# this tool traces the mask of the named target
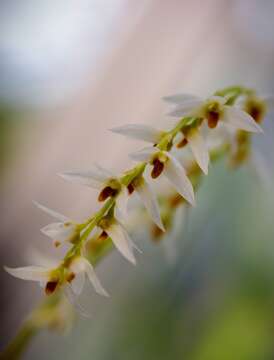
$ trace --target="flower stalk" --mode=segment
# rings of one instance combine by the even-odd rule
[[[64,304],[64,294],[68,291],[77,296],[81,293],[86,275],[97,293],[108,296],[94,272],[93,266],[107,255],[114,246],[128,260],[135,264],[134,250],[138,248],[129,237],[120,219],[127,213],[127,202],[132,193],[137,192],[155,225],[153,233],[157,237],[162,234],[171,227],[174,210],[181,204],[195,205],[194,195],[201,181],[203,173],[207,175],[209,162],[215,162],[226,155],[230,155],[240,166],[248,158],[239,155],[244,150],[248,153],[250,149],[250,132],[260,132],[261,113],[265,114],[266,103],[257,97],[253,90],[238,86],[233,86],[218,91],[211,97],[205,100],[191,95],[178,94],[164,98],[176,106],[169,115],[180,118],[170,130],[157,130],[147,126],[129,125],[111,130],[114,132],[151,143],[153,145],[131,155],[132,159],[139,163],[118,176],[96,164],[89,172],[69,172],[60,175],[66,180],[82,184],[99,190],[98,200],[103,203],[102,207],[84,222],[79,224],[39,204],[37,206],[59,221],[42,229],[43,233],[54,240],[55,246],[59,246],[66,241],[72,246],[55,268],[43,270],[33,267],[15,269],[5,268],[9,273],[22,279],[44,282],[46,294],[50,295],[43,304],[34,311],[2,355],[1,359],[17,359],[30,341],[38,331],[44,328],[54,328],[58,322],[64,325],[67,317],[60,319],[60,304]],[[165,198],[161,201],[166,204],[165,211],[166,217],[162,220],[157,200],[146,178],[146,174],[149,167],[151,168],[150,179],[156,179],[163,174],[176,191],[174,196]],[[202,134],[205,127],[211,131],[223,125],[233,129],[232,135],[223,139],[221,145],[209,150]],[[189,145],[195,160],[185,169],[172,153],[174,148],[183,149]],[[236,140],[236,156],[235,153],[235,138]],[[91,234],[96,230],[96,236]]]

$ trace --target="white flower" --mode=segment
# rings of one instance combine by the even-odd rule
[[[48,295],[54,292],[59,284],[59,272],[51,268],[44,267],[40,266],[30,266],[14,268],[10,268],[5,266],[4,269],[11,275],[17,278],[24,280],[32,281],[36,281],[44,285],[45,283],[45,290]]]
[[[101,284],[90,262],[86,258],[82,256],[78,256],[72,260],[71,265],[70,263],[69,270],[72,272],[68,276],[68,281],[70,278],[71,285],[74,292],[77,295],[81,294],[84,285],[86,275],[89,281],[90,281],[94,288],[97,293],[103,296],[109,296],[108,294]]]
[[[52,294],[61,283],[63,280],[65,286],[70,286],[75,294],[79,296],[82,291],[84,284],[86,275],[92,284],[94,288],[97,293],[104,296],[109,296],[105,290],[102,286],[92,266],[89,261],[85,258],[81,256],[76,256],[71,262],[66,270],[65,276],[61,276],[61,274],[57,267],[30,266],[14,268],[4,267],[7,272],[11,275],[15,277],[20,279],[39,282],[42,287],[45,287],[46,294]]]
[[[136,264],[136,260],[133,252],[134,248],[141,252],[134,243],[128,234],[124,227],[119,221],[114,218],[110,219],[106,217],[99,222],[98,226],[102,231],[101,236],[105,236],[110,237],[114,245],[121,254],[129,261],[135,265]]]
[[[248,113],[239,109],[237,106],[226,105],[227,98],[218,96],[213,96],[207,99],[198,98],[192,99],[184,99],[182,96],[182,101],[175,99],[165,99],[168,101],[176,104],[176,108],[169,115],[176,117],[180,117],[193,116],[198,118],[207,119],[209,128],[214,128],[218,125],[219,121],[223,122],[225,124],[230,127],[252,132],[262,132],[261,128]]]
[[[78,183],[97,189],[101,190],[97,200],[101,201],[105,201],[109,197],[116,196],[116,204],[118,209],[123,216],[127,215],[126,214],[127,208],[127,202],[128,198],[127,194],[127,190],[120,182],[116,175],[110,171],[102,167],[95,163],[93,167],[89,171],[73,172],[66,172],[59,175],[66,180],[74,183]]]
[[[274,95],[268,94],[270,95],[266,95],[256,96],[255,94],[245,98],[245,97],[240,98],[237,102],[237,106],[241,108],[249,114],[256,122],[256,123],[260,124],[264,118],[267,112],[270,112],[274,110]]]
[[[65,216],[40,204],[40,203],[34,201],[34,204],[40,209],[59,221],[50,224],[42,228],[41,232],[52,239],[54,242],[55,246],[59,246],[61,243],[68,242],[72,242],[78,239],[80,233],[77,224]]]
[[[189,130],[184,132],[183,137],[181,144],[185,145],[189,142],[190,147],[197,162],[205,174],[209,173],[208,172],[209,156],[207,148],[205,143],[197,128],[190,128]],[[113,132],[132,138],[145,141],[153,144],[157,144],[165,133],[164,132],[145,125],[135,124],[127,125],[112,129]]]
[[[147,147],[142,150],[132,154],[130,156],[133,160],[149,162],[153,167],[151,175],[154,178],[156,178],[162,173],[176,189],[178,193],[192,205],[195,205],[194,193],[192,185],[186,174],[185,169],[181,165],[176,158],[175,158],[169,153],[165,151],[161,151],[155,147]]]

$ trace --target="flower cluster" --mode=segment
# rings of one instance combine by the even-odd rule
[[[8,273],[20,279],[37,281],[44,287],[46,294],[50,295],[62,289],[69,295],[80,296],[86,277],[99,295],[108,296],[107,292],[101,284],[90,261],[87,243],[91,242],[102,246],[109,240],[127,260],[135,264],[135,250],[139,250],[130,237],[124,224],[127,214],[128,201],[133,193],[137,194],[155,225],[154,235],[162,234],[171,228],[173,211],[182,202],[190,207],[195,205],[195,193],[197,181],[202,173],[207,174],[210,161],[217,155],[211,149],[210,141],[216,137],[229,154],[234,164],[240,164],[249,158],[250,148],[250,133],[262,133],[261,123],[266,112],[273,104],[273,96],[258,97],[254,91],[241,87],[231,87],[216,92],[213,96],[203,99],[196,96],[181,94],[172,95],[163,99],[173,106],[169,115],[175,118],[175,125],[169,130],[153,128],[147,125],[133,124],[113,128],[112,132],[150,143],[150,145],[130,155],[137,165],[119,175],[96,164],[87,171],[74,171],[58,174],[65,180],[78,183],[98,190],[98,202],[103,204],[101,208],[83,223],[76,222],[36,202],[37,207],[51,216],[54,222],[42,228],[42,233],[52,239],[55,247],[69,243],[69,249],[60,263],[52,267],[31,266],[18,268],[5,268]],[[152,188],[152,181],[163,175],[176,193],[169,200],[166,214],[160,211],[157,198]],[[177,156],[184,148],[189,148],[195,161],[194,166],[187,170]]]

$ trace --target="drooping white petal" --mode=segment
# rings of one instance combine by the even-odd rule
[[[135,249],[137,251],[141,254],[142,254],[142,251],[136,244],[129,235],[127,230],[123,223],[121,223],[117,218],[117,222],[120,226],[122,230],[124,235],[127,239],[129,244],[130,244],[132,251]]]
[[[69,240],[75,233],[75,225],[71,223],[52,223],[42,228],[41,231],[44,234],[54,240],[57,240],[62,242],[65,241],[69,241]]]
[[[137,161],[148,161],[151,159],[152,155],[159,151],[158,149],[152,146],[150,146],[145,148],[144,148],[136,152],[129,154],[129,157],[134,160]]]
[[[174,110],[167,114],[174,117],[193,116],[198,115],[200,108],[203,104],[203,100],[198,100],[200,99],[196,100],[186,101],[185,102],[177,106]]]
[[[45,206],[41,204],[36,201],[33,201],[34,204],[41,210],[45,212],[56,219],[62,222],[66,222],[69,221],[69,218]]]
[[[260,127],[250,115],[243,111],[235,107],[225,105],[223,108],[224,109],[222,119],[227,125],[232,127],[251,132],[260,133],[264,132],[263,131],[261,127]]]
[[[25,280],[35,281],[39,281],[39,282],[43,281],[47,281],[50,275],[51,270],[50,269],[38,266],[30,266],[14,268],[10,268],[5,266],[4,269],[11,275],[17,278]]]
[[[195,205],[194,193],[192,185],[186,174],[185,170],[177,160],[178,159],[174,158],[170,153],[165,152],[166,155],[169,159],[165,164],[163,173],[167,178],[172,185],[173,185],[180,195],[186,199],[191,205]]]
[[[140,124],[129,124],[119,127],[118,127],[111,129],[112,132],[120,134],[133,139],[141,140],[152,143],[157,143],[160,139],[163,134],[163,132],[159,130],[149,126]]]
[[[72,279],[71,286],[73,291],[76,295],[80,295],[83,289],[85,281],[85,274],[81,272],[77,274],[73,280]]]
[[[129,196],[127,188],[124,186],[123,185],[116,199],[116,209],[117,209],[119,213],[119,217],[121,214],[121,219],[124,220],[127,216],[127,209]]]
[[[187,94],[179,93],[181,94],[176,94],[168,96],[163,97],[163,100],[170,103],[179,105],[182,103],[187,102],[185,101],[201,100],[199,97],[191,94]]]
[[[199,131],[193,131],[187,139],[194,156],[199,166],[205,174],[208,174],[209,156],[208,150],[206,144],[203,139]]]
[[[136,261],[133,252],[133,247],[129,240],[128,236],[124,236],[126,235],[121,226],[117,223],[113,224],[108,228],[104,230],[107,234],[112,240],[114,244],[120,253],[127,259],[134,264],[136,264]]]
[[[163,231],[165,231],[161,218],[157,200],[155,195],[150,185],[143,179],[142,179],[139,184],[135,188],[136,191],[140,197],[143,203],[155,224]]]
[[[109,295],[105,289],[103,287],[101,283],[94,270],[94,269],[90,263],[87,259],[83,259],[84,262],[85,260],[85,271],[89,280],[93,286],[96,292],[101,295],[104,296],[108,297]]]

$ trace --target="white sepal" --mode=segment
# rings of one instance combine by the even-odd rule
[[[136,191],[140,197],[145,207],[150,215],[152,219],[159,228],[163,231],[165,231],[164,226],[162,222],[158,204],[156,197],[150,185],[146,182],[144,178],[143,177],[135,188]]]
[[[160,139],[163,134],[163,132],[159,130],[149,126],[140,124],[130,124],[122,126],[111,129],[112,132],[120,134],[133,139],[141,140],[152,143],[157,143]]]
[[[197,115],[200,109],[200,108],[203,104],[203,100],[201,100],[197,99],[199,100],[194,100],[186,101],[183,103],[177,106],[174,110],[167,114],[174,117],[193,116]]]
[[[71,286],[73,291],[76,295],[80,295],[81,294],[84,287],[85,279],[85,274],[81,272],[77,274],[71,283]]]
[[[59,174],[62,178],[68,181],[91,187],[96,189],[100,189],[102,185],[106,182],[111,178],[115,177],[115,174],[95,163],[91,169],[87,171],[73,172],[67,172]]]
[[[111,239],[113,242],[118,251],[128,260],[132,263],[136,265],[136,261],[134,256],[132,243],[129,239],[129,237],[121,225],[117,222],[108,227],[108,228],[104,230]]]
[[[127,188],[124,186],[122,186],[120,191],[116,199],[116,205],[115,209],[118,210],[119,214],[119,218],[121,214],[121,220],[127,219],[126,218],[128,213],[127,209],[128,207],[128,202],[129,196]]]
[[[134,160],[137,161],[144,161],[148,162],[155,153],[159,152],[159,149],[156,148],[152,146],[148,146],[150,147],[146,147],[136,152],[129,154],[129,157]]]
[[[34,204],[41,210],[45,212],[54,218],[62,222],[66,222],[69,221],[69,218],[43,205],[36,201],[33,201]]]
[[[260,133],[264,132],[263,131],[261,127],[260,127],[250,115],[243,111],[235,107],[225,105],[222,110],[224,110],[222,119],[226,124],[235,128],[251,132]]]
[[[61,242],[68,241],[75,235],[76,231],[75,225],[72,223],[53,223],[46,226],[41,229],[41,232],[52,239]]]
[[[195,201],[193,188],[191,183],[186,174],[185,170],[181,165],[176,158],[173,157],[170,153],[166,152],[164,152],[169,159],[168,160],[165,164],[163,173],[167,178],[169,181],[175,188],[182,197],[187,200],[190,204],[194,206],[195,205]]]
[[[20,279],[34,281],[43,282],[48,280],[50,276],[51,270],[52,269],[42,267],[40,266],[30,266],[14,268],[6,267],[5,265],[4,269],[11,275],[15,277]]]
[[[194,156],[199,166],[205,174],[208,174],[209,156],[208,150],[206,144],[203,139],[199,131],[194,130],[187,139]]]

